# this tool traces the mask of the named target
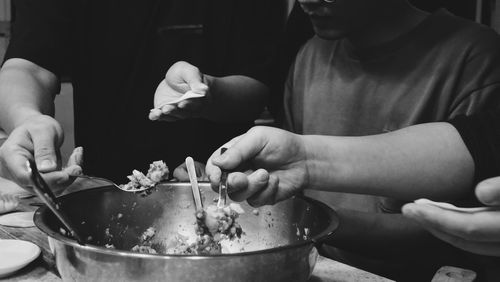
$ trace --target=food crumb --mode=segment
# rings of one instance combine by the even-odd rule
[[[105,248],[110,249],[116,249],[114,245],[112,244],[105,244]]]
[[[61,235],[66,236],[67,235],[67,231],[65,229],[61,228],[59,230],[60,234],[63,234]]]

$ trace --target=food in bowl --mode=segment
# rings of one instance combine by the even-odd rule
[[[221,241],[226,240],[231,240],[235,238],[240,238],[243,233],[243,231],[236,219],[244,212],[239,204],[232,203],[224,208],[219,208],[215,205],[211,205],[200,211],[196,212],[196,225],[195,227],[197,236],[194,241],[190,241],[188,237],[178,234],[174,241],[174,246],[166,249],[160,244],[154,244],[150,241],[155,235],[156,231],[153,227],[149,227],[141,236],[139,240],[140,244],[134,246],[131,251],[142,253],[155,254],[171,254],[194,255],[210,255],[222,253]]]

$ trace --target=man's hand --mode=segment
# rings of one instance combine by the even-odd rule
[[[500,208],[494,208],[488,211],[464,212],[454,211],[431,205],[411,203],[404,206],[403,211],[404,215],[414,219],[435,236],[457,247],[470,252],[483,255],[500,256]],[[482,182],[476,187],[476,194],[479,200],[485,205],[495,207],[500,207],[500,177],[496,177]]]
[[[155,93],[154,102],[154,109],[150,111],[149,118],[152,120],[157,120],[174,121],[187,118],[200,116],[203,106],[206,101],[209,87],[203,82],[203,75],[198,68],[186,62],[180,62],[173,64],[167,72],[164,80],[159,85]],[[193,98],[181,101],[175,104],[166,104],[182,97],[189,90],[202,96],[198,98]]]
[[[308,185],[308,173],[306,163],[306,153],[304,144],[300,136],[283,130],[269,127],[254,127],[245,134],[235,138],[223,146],[228,148],[224,154],[220,156],[220,150],[215,151],[207,162],[206,171],[213,189],[217,191],[222,169],[242,172],[231,172],[228,177],[228,193],[231,199],[238,201],[247,200],[250,205],[257,206],[272,204],[290,197]]]
[[[68,162],[68,166],[61,170],[61,162],[59,150],[64,138],[62,129],[58,122],[50,116],[42,115],[36,115],[29,118],[11,132],[8,138],[0,148],[0,176],[14,182],[24,188],[28,188],[32,185],[26,162],[31,159],[35,159],[38,169],[43,175],[48,184],[56,193],[61,191],[74,181],[74,177],[69,176],[81,173],[82,155],[83,153],[81,148],[76,148]]]

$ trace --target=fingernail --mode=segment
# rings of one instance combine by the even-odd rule
[[[52,168],[54,164],[53,161],[49,160],[45,159],[47,160],[43,160],[40,164],[39,169],[45,170],[46,169],[50,169]]]

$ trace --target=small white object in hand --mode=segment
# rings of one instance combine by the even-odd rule
[[[445,209],[458,212],[472,213],[477,212],[481,212],[493,210],[498,210],[498,208],[486,207],[481,207],[465,208],[457,207],[454,205],[449,203],[441,202],[436,202],[431,200],[425,199],[419,199],[414,201],[415,204],[433,205],[434,206]]]

